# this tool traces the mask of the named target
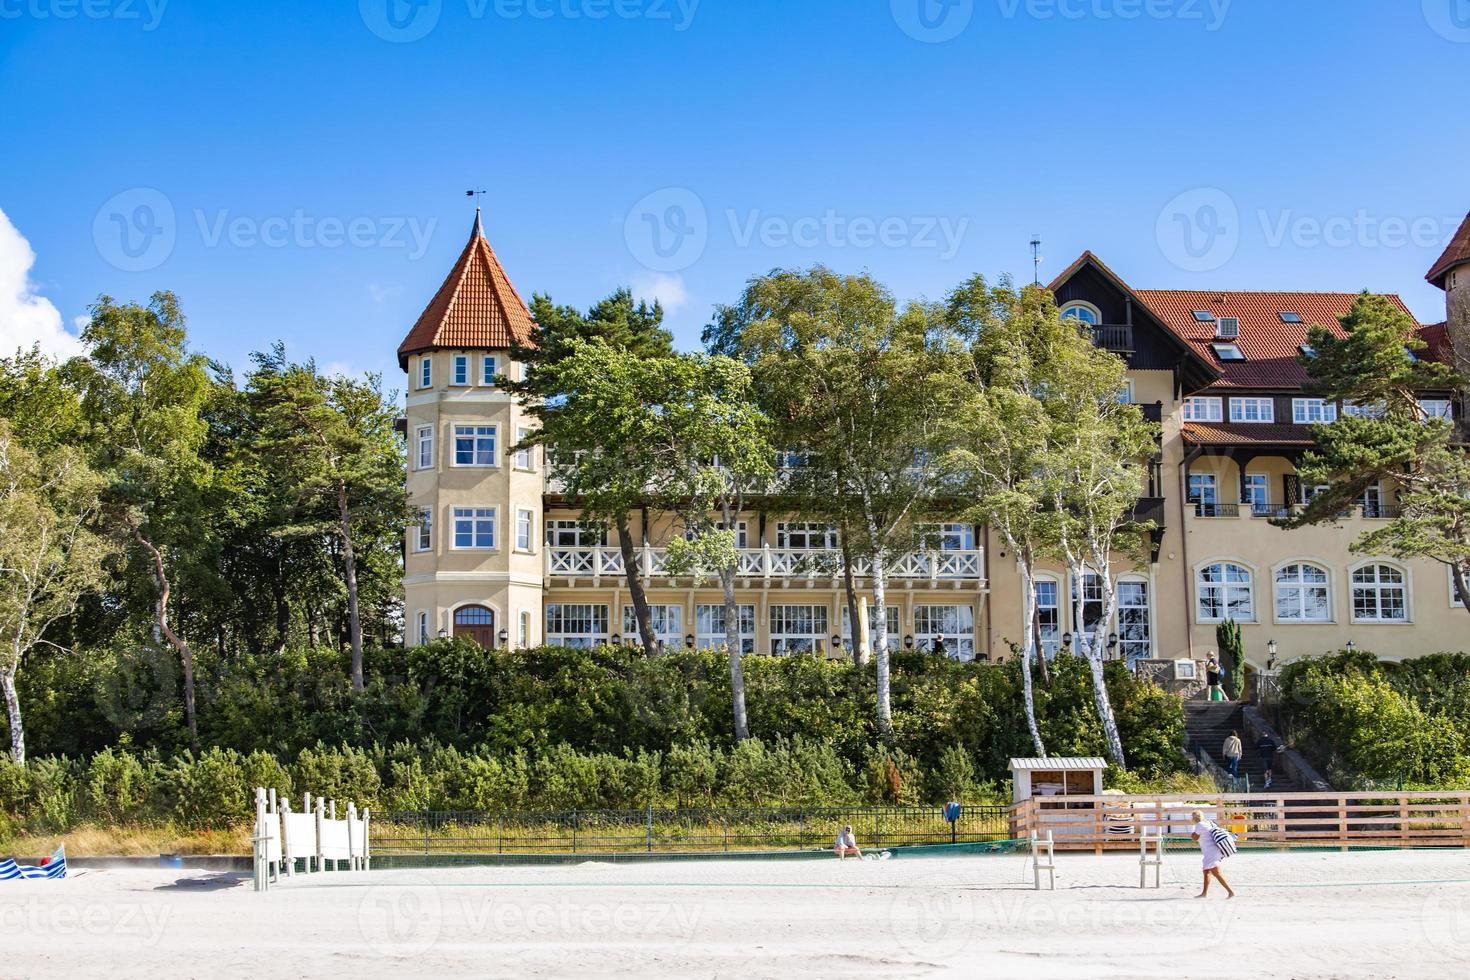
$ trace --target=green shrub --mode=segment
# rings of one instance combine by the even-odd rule
[[[85,815],[90,819],[113,825],[138,823],[151,815],[149,806],[158,777],[145,762],[126,750],[108,748],[94,755],[87,765],[83,787]]]

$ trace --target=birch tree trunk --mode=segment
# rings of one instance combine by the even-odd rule
[[[1046,758],[1047,754],[1041,737],[1035,715],[1034,694],[1031,668],[1032,658],[1036,650],[1036,632],[1031,627],[1035,614],[1035,601],[1033,571],[1027,562],[1018,562],[1022,573],[1023,607],[1026,637],[1023,642],[1022,657],[1022,668],[1024,707],[1028,728],[1038,757]]]
[[[641,642],[646,656],[652,659],[657,653],[656,639],[653,632],[651,613],[642,581],[642,571],[626,518],[620,518],[617,522],[620,552],[623,560],[625,575],[639,630]]]
[[[346,484],[341,480],[337,480],[337,498],[340,524],[339,533],[342,543],[345,581],[348,595],[348,618],[349,644],[351,652],[351,676],[353,691],[361,693],[364,689],[363,655],[358,583],[353,540],[352,536]]]
[[[864,666],[870,658],[871,651],[868,646],[868,636],[862,633],[859,611],[859,607],[850,550],[845,532],[841,539],[841,557],[843,565],[845,596],[850,626],[849,630],[853,661],[857,666]]]
[[[749,732],[742,662],[742,642],[739,617],[739,610],[735,590],[735,569],[728,567],[719,572],[724,598],[724,610],[732,694],[735,734],[737,741],[749,739]]]
[[[16,673],[14,669],[0,670],[0,687],[4,691],[10,735],[10,748],[12,760],[16,765],[24,765],[26,757],[26,752],[21,708],[15,683]],[[19,660],[19,650],[14,653],[17,665]]]
[[[883,550],[879,547],[871,556],[871,570],[877,619],[874,658],[876,666],[877,701],[877,715],[880,732],[886,737],[892,736],[893,732],[890,687],[890,662],[886,610],[886,565]]]

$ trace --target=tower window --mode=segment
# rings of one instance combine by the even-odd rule
[[[468,358],[464,355],[456,355],[453,360],[453,384],[457,386],[468,385]]]
[[[420,367],[420,375],[419,384],[420,388],[427,388],[432,387],[432,361],[431,357],[426,356],[421,358]]]

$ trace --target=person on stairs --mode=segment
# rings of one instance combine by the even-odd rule
[[[1211,701],[1221,701],[1225,700],[1222,684],[1223,674],[1221,667],[1215,655],[1211,654],[1206,664],[1207,680],[1207,699]]]
[[[1243,754],[1243,746],[1238,731],[1232,731],[1223,744],[1222,753],[1227,761],[1232,779],[1238,779],[1240,774],[1240,765]]]
[[[1270,789],[1273,783],[1275,757],[1282,749],[1268,733],[1263,731],[1255,746],[1261,763],[1264,769],[1264,787]]]

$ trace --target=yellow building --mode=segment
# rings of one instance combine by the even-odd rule
[[[1354,409],[1305,396],[1305,375],[1294,360],[1312,324],[1336,325],[1355,294],[1137,290],[1088,252],[1050,285],[1064,314],[1092,325],[1097,342],[1128,360],[1129,396],[1162,425],[1163,437],[1139,512],[1156,523],[1151,561],[1119,575],[1121,606],[1114,622],[1075,621],[1070,595],[1093,588],[1056,568],[1043,569],[1038,591],[1043,642],[1054,651],[1078,632],[1106,629],[1119,659],[1201,659],[1214,648],[1216,624],[1227,617],[1240,622],[1250,663],[1262,667],[1273,639],[1283,661],[1353,645],[1394,659],[1470,647],[1470,616],[1456,606],[1450,574],[1443,565],[1355,555],[1348,547],[1362,532],[1395,516],[1389,488],[1369,493],[1339,524],[1284,532],[1268,520],[1311,498],[1295,475],[1295,462],[1311,444],[1308,425]],[[540,453],[506,454],[529,424],[516,402],[491,382],[496,374],[518,377],[508,349],[531,339],[532,318],[483,235],[478,214],[469,243],[398,351],[407,378],[408,490],[424,519],[406,539],[405,616],[411,644],[446,635],[470,635],[487,645],[630,643],[636,635],[618,541],[578,523],[576,508],[549,487]],[[949,655],[1002,660],[1022,633],[1019,577],[1004,545],[980,527],[944,525],[935,551],[905,556],[889,581],[887,627],[893,643],[927,650],[942,635]],[[739,597],[745,649],[769,655],[809,650],[839,656],[851,643],[834,531],[756,507],[741,520]],[[725,639],[723,600],[716,584],[662,572],[663,545],[680,530],[671,514],[643,514],[631,527],[659,639],[665,645],[719,646]],[[1470,218],[1429,278],[1447,292],[1448,322],[1424,327],[1430,357],[1450,358],[1450,336],[1469,336],[1470,224]],[[1426,407],[1463,419],[1463,406],[1448,392],[1424,392]],[[859,591],[871,599],[871,584],[857,568]]]

